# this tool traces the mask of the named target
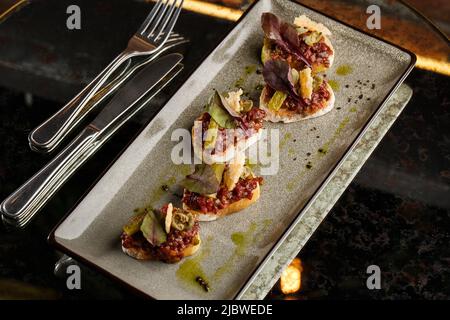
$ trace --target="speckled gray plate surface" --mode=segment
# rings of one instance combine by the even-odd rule
[[[64,251],[100,269],[146,295],[159,299],[231,299],[236,297],[243,288],[256,278],[255,271],[261,269],[288,230],[301,221],[303,210],[334,175],[361,135],[376,118],[386,100],[395,90],[414,64],[415,59],[411,54],[359,32],[288,0],[281,1],[259,0],[231,32],[194,73],[79,204],[51,235],[52,242]],[[260,15],[268,10],[289,21],[302,13],[326,25],[333,33],[331,39],[336,52],[334,66],[326,73],[335,90],[336,102],[334,110],[322,117],[292,124],[266,124],[267,129],[278,128],[280,132],[280,167],[277,175],[266,176],[260,200],[254,205],[239,213],[214,222],[202,223],[201,234],[203,241],[201,249],[195,256],[173,265],[153,261],[141,262],[132,259],[121,252],[119,236],[123,225],[133,213],[135,208],[151,205],[157,207],[168,201],[180,205],[180,200],[161,190],[161,186],[165,184],[178,193],[177,182],[192,170],[189,165],[174,165],[171,160],[172,149],[178,142],[171,139],[174,130],[180,128],[189,129],[215,87],[221,91],[241,86],[250,97],[257,99],[259,92],[256,88],[262,83],[262,78],[256,70],[261,69],[259,54],[263,36],[260,27]],[[207,293],[194,281],[196,274],[204,277],[210,284],[211,290]]]

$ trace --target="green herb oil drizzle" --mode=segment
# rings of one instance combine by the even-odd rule
[[[190,287],[196,288],[200,292],[206,293],[204,289],[199,283],[197,279],[199,277],[205,281],[210,287],[210,282],[201,265],[203,261],[207,258],[210,253],[210,247],[208,244],[214,239],[210,236],[196,255],[191,258],[187,258],[184,262],[181,263],[176,273],[177,278]]]
[[[236,232],[231,235],[231,240],[235,246],[233,253],[222,266],[217,269],[213,275],[213,279],[217,281],[225,274],[231,271],[234,265],[236,264],[240,257],[244,256],[249,253],[250,249],[249,247],[256,244],[262,240],[261,235],[269,228],[272,223],[272,219],[266,219],[258,223],[252,222],[247,230],[242,232]]]
[[[345,76],[351,73],[352,73],[353,69],[350,65],[340,65],[336,70],[336,74],[340,76]]]
[[[330,80],[332,79],[328,80],[328,83],[333,90],[335,91],[339,91],[340,87],[340,85],[338,81],[334,80]]]
[[[251,74],[255,73],[257,66],[255,65],[249,65],[244,68],[244,73],[240,78],[235,81],[234,86],[234,87],[238,88],[242,88],[245,84],[248,78]]]

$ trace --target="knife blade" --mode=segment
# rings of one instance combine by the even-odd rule
[[[174,78],[180,73],[183,68],[183,64],[178,64],[160,83],[141,100],[140,100],[138,105],[131,109],[120,122],[102,135],[101,138],[97,138],[90,148],[85,151],[83,157],[78,159],[75,163],[66,170],[64,174],[58,177],[59,181],[53,185],[51,189],[43,190],[42,196],[35,201],[33,207],[30,207],[30,210],[26,211],[19,217],[12,219],[5,215],[2,216],[4,223],[19,228],[25,227],[30,221],[34,215],[59,188],[72,174],[79,167],[93,155],[97,150],[101,148],[114,133],[135,114],[144,107]]]
[[[91,128],[95,128],[99,131],[106,130],[109,126],[113,126],[116,121],[121,118],[134,103],[136,103],[149,92],[174,69],[176,65],[182,61],[183,57],[182,54],[174,53],[165,56],[148,65],[128,82],[124,87],[120,89],[117,93],[90,124]]]
[[[4,220],[16,221],[20,225],[26,224],[53,195],[74,172],[88,159],[96,145],[101,145],[107,137],[111,135],[126,119],[130,114],[147,94],[159,91],[157,88],[163,87],[167,80],[180,71],[179,63],[184,56],[178,54],[172,54],[162,58],[147,66],[140,72],[123,88],[119,91],[113,99],[97,117],[64,149],[50,162],[12,194],[4,200],[0,207]],[[125,91],[132,89],[131,94]]]

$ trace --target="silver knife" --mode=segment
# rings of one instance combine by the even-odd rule
[[[159,85],[166,80],[167,76],[179,69],[178,65],[184,57],[180,54],[170,54],[159,59],[147,66],[123,87],[117,93],[109,103],[89,125],[63,150],[49,163],[7,198],[3,202],[0,207],[5,223],[23,225],[24,221],[28,222],[62,185],[89,157],[94,151],[98,149],[97,145],[103,143],[120,125],[124,123],[124,119],[129,118],[129,114],[142,99]]]
[[[61,144],[66,136],[71,132],[95,110],[99,109],[98,107],[118,89],[142,68],[164,54],[176,47],[189,42],[188,40],[181,37],[174,36],[167,41],[163,48],[148,58],[143,59],[129,60],[122,70],[109,78],[110,82],[104,85],[93,97],[81,111],[77,109],[78,104],[82,101],[88,92],[92,89],[96,82],[102,75],[102,73],[87,86],[76,96],[59,110],[44,122],[31,131],[28,137],[30,147],[33,151],[46,153],[50,153]]]
[[[102,134],[100,138],[96,139],[94,144],[88,150],[84,152],[83,156],[78,158],[77,162],[64,170],[64,175],[60,176],[59,180],[51,185],[52,188],[41,192],[40,201],[35,202],[34,207],[30,207],[30,214],[22,216],[18,219],[9,219],[4,215],[1,216],[4,222],[7,226],[11,226],[19,228],[24,228],[43,205],[47,202],[47,197],[51,197],[67,179],[69,179],[73,172],[74,172],[98,150],[102,147],[105,142],[125,123],[135,114],[144,107],[183,69],[183,65],[180,63],[154,88],[137,104],[133,105],[133,107],[128,109],[129,111],[122,121],[118,122],[115,126],[109,129],[106,134]]]
[[[103,135],[100,139],[96,139],[95,143],[82,155],[74,165],[64,169],[64,175],[60,176],[59,180],[53,184],[51,189],[47,189],[41,193],[40,200],[35,202],[34,206],[29,209],[27,215],[20,216],[20,219],[10,219],[4,215],[0,215],[6,227],[22,228],[26,226],[38,211],[55,192],[59,189],[59,185],[64,183],[85,161],[99,149],[100,149],[107,140],[125,123],[135,114],[147,105],[153,98],[156,95],[183,69],[183,65],[180,63],[167,75],[163,81],[142,99],[143,100],[130,109],[128,114],[124,117],[123,121],[117,123],[117,125],[109,130],[107,134]]]

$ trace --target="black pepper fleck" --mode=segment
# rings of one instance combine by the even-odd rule
[[[210,289],[208,284],[202,277],[198,276],[197,275],[196,280],[202,287],[206,292],[209,292]]]

